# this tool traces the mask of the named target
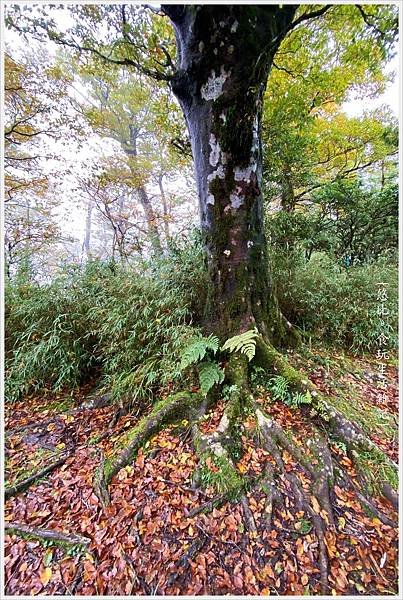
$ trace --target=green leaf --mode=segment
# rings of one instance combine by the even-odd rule
[[[230,352],[240,352],[246,355],[249,361],[253,358],[255,354],[256,344],[256,339],[259,333],[256,327],[254,329],[245,332],[241,334],[228,339],[224,344],[221,349],[223,350],[227,350]]]
[[[44,555],[43,562],[45,567],[47,567],[51,564],[53,556],[53,550],[47,550],[45,554]]]
[[[215,354],[219,347],[219,341],[217,337],[213,335],[196,338],[192,340],[182,353],[180,366],[181,370],[185,369],[191,364],[198,362],[204,358],[208,350],[211,350]]]
[[[202,393],[205,394],[216,384],[222,383],[224,379],[224,371],[220,368],[218,364],[214,362],[202,362],[199,367],[199,374],[200,388]]]

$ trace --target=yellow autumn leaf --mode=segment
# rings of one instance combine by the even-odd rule
[[[317,514],[320,514],[321,509],[318,501],[315,496],[312,496],[311,499],[312,506],[314,510]]]
[[[46,567],[41,573],[40,576],[41,584],[42,582],[43,586],[46,586],[50,580],[52,576],[52,571],[50,567]]]
[[[339,517],[338,522],[340,531],[341,530],[343,530],[345,526],[346,522],[344,517]]]

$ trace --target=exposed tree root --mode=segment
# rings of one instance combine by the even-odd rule
[[[118,422],[120,418],[128,413],[128,409],[127,405],[123,405],[116,410],[106,430],[101,433],[96,439],[96,443],[99,444],[99,443],[113,434],[117,434],[123,431],[129,427],[126,425],[120,428],[119,431],[115,432],[114,429]]]
[[[365,452],[384,465],[386,470],[390,475],[390,480],[397,481],[398,466],[369,439],[356,423],[350,421],[332,405],[318,390],[315,385],[293,368],[283,356],[272,346],[260,338],[257,343],[256,358],[258,363],[270,372],[283,376],[288,382],[292,390],[304,393],[309,392],[311,399],[311,414],[323,424],[325,428],[344,442],[348,448],[354,463],[356,463],[361,452]],[[397,494],[389,480],[379,481],[379,489],[392,503],[396,508],[398,503]],[[323,457],[330,467],[329,456]]]
[[[309,514],[311,518],[316,531],[319,547],[319,563],[321,578],[321,594],[328,594],[328,570],[327,553],[324,538],[325,527],[322,516],[317,513],[312,507],[308,496],[297,477],[293,474],[287,473],[280,451],[279,446],[286,450],[294,456],[306,474],[313,478],[315,483],[322,477],[322,471],[318,477],[313,468],[303,456],[297,447],[290,442],[280,426],[263,414],[260,409],[256,409],[256,414],[260,433],[264,440],[264,445],[273,457],[277,466],[284,478],[289,484],[294,497],[295,505],[298,511],[303,511]],[[272,503],[273,493],[273,486],[271,488],[268,498],[269,503]],[[333,522],[333,516],[327,515],[327,520],[329,524]],[[271,506],[269,512],[271,517]]]
[[[239,439],[241,410],[242,405],[247,401],[248,388],[246,387],[247,379],[247,361],[245,357],[233,355],[226,368],[226,382],[231,385],[232,391],[220,421],[215,431],[210,434],[202,434],[199,424],[204,412],[199,412],[191,427],[192,438],[195,450],[199,457],[200,462],[196,478],[199,483],[209,484],[215,487],[217,493],[231,499],[236,498],[244,491],[245,483],[236,469],[231,455]]]
[[[399,508],[399,500],[398,495],[396,492],[389,483],[384,483],[382,487],[382,491],[385,497],[392,505],[397,512]]]
[[[44,476],[48,474],[58,467],[63,465],[67,459],[72,454],[65,454],[61,456],[55,461],[49,464],[49,465],[23,480],[16,484],[12,486],[5,488],[4,493],[6,500],[21,492],[26,490],[32,485],[39,479]]]
[[[246,527],[248,531],[256,534],[257,533],[257,529],[255,519],[254,519],[252,511],[250,510],[246,496],[245,495],[241,497],[240,502],[242,506],[244,515],[244,520]]]
[[[274,479],[274,467],[268,462],[265,467],[262,479],[260,479],[259,486],[265,494],[264,519],[264,526],[266,531],[270,532],[273,510],[276,503],[281,503],[282,497],[275,484]]]
[[[165,425],[170,424],[180,419],[189,418],[202,402],[201,397],[197,394],[193,394],[186,392],[180,392],[156,404],[153,409],[150,415],[143,418],[127,437],[127,446],[123,449],[119,455],[112,459],[108,459],[102,462],[95,474],[93,483],[95,492],[105,507],[109,502],[109,496],[108,485],[116,474],[126,465],[133,461],[139,448]]]
[[[352,479],[346,472],[340,469],[337,469],[337,475],[336,477],[340,482],[345,483],[350,486],[354,490],[357,497],[363,507],[368,510],[377,517],[380,521],[386,525],[393,527],[397,527],[398,523],[394,521],[382,513],[374,503],[372,500],[363,495],[361,491],[357,487],[356,483]]]
[[[23,524],[15,523],[9,522],[11,523],[5,523],[4,528],[11,533],[22,534],[25,536],[41,540],[51,541],[65,545],[69,545],[74,546],[79,545],[86,546],[92,541],[88,538],[77,534],[67,534],[59,531],[30,527]]]
[[[248,386],[248,363],[244,355],[232,355],[226,367],[226,383],[230,385],[231,392],[218,425],[214,431],[205,433],[202,422],[211,401],[196,394],[182,392],[156,404],[152,411],[128,434],[122,451],[111,459],[103,460],[94,477],[94,489],[104,506],[109,502],[109,484],[120,469],[133,461],[139,448],[165,426],[182,419],[188,419],[194,447],[200,460],[193,485],[214,489],[216,496],[188,513],[188,518],[210,511],[227,501],[237,501],[242,505],[245,527],[256,539],[262,530],[270,532],[275,505],[280,509],[291,500],[295,511],[307,516],[318,540],[317,554],[320,576],[320,594],[329,594],[328,569],[327,532],[336,530],[333,506],[334,482],[336,478],[352,489],[363,506],[377,516],[385,525],[394,526],[393,520],[383,514],[374,502],[333,459],[327,437],[327,432],[343,440],[354,459],[354,453],[366,451],[379,458],[393,471],[397,468],[364,433],[358,426],[347,419],[318,391],[314,385],[290,365],[282,355],[262,339],[257,342],[256,361],[271,373],[281,375],[286,378],[292,391],[306,393],[310,404],[304,411],[314,430],[303,451],[278,423],[264,413],[260,406],[255,405]],[[266,464],[262,475],[252,485],[264,492],[264,511],[261,520],[257,521],[249,506],[246,493],[253,482],[242,476],[236,466],[241,446],[241,435],[246,408],[257,416],[256,437],[259,445],[272,457]],[[206,540],[205,534],[189,548],[177,566],[185,567],[203,546]],[[380,488],[393,505],[397,507],[397,494],[387,480],[380,482]],[[300,475],[292,473],[285,462],[285,451],[297,462]],[[177,580],[176,576],[170,579],[169,584]],[[260,554],[255,560],[261,561]]]
[[[168,585],[171,585],[179,580],[183,577],[183,572],[181,576],[179,569],[185,569],[189,566],[189,562],[194,559],[206,543],[207,539],[207,535],[203,532],[201,532],[201,535],[192,543],[188,549],[183,555],[177,562],[175,568],[172,573],[168,579]]]
[[[9,437],[15,434],[20,433],[28,429],[32,429],[41,430],[46,428],[49,424],[54,422],[58,416],[57,414],[46,419],[42,419],[40,423],[36,421],[30,422],[18,427],[13,428],[9,429],[6,429],[5,433],[5,437]],[[68,412],[64,414],[69,414]]]
[[[199,514],[211,512],[215,508],[217,508],[229,499],[225,494],[216,496],[216,497],[193,509],[189,512],[187,516],[191,518]]]
[[[229,498],[237,496],[239,492],[243,487],[243,482],[238,473],[231,458],[228,450],[225,446],[230,422],[225,411],[217,429],[214,433],[207,435],[202,433],[197,423],[193,424],[192,429],[192,437],[194,446],[200,460],[197,479],[200,484],[213,486],[218,493]]]

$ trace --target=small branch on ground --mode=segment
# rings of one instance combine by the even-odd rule
[[[24,524],[9,522],[11,523],[5,523],[4,527],[10,534],[14,532],[20,534],[41,540],[48,540],[74,546],[79,545],[86,546],[92,541],[88,538],[77,534],[68,534],[57,531],[31,527]]]
[[[25,479],[14,485],[9,487],[6,487],[4,491],[5,497],[6,500],[23,491],[27,489],[39,479],[44,476],[48,474],[58,467],[63,465],[66,461],[72,454],[66,454],[56,460],[44,468]]]

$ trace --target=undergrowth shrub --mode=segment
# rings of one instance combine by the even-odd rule
[[[93,305],[97,303],[102,293],[102,279],[106,279],[107,275],[102,266],[90,264],[83,272],[70,266],[61,277],[46,285],[20,281],[16,285],[8,284],[5,293],[6,315],[6,333],[5,337],[6,359],[6,399],[11,400],[17,399],[21,393],[48,386],[59,391],[63,386],[76,387],[98,362],[99,358],[95,352],[96,338],[87,316]]]
[[[372,263],[346,268],[326,253],[314,253],[309,261],[305,260],[303,253],[297,249],[285,255],[275,255],[273,268],[276,288],[281,309],[288,319],[299,327],[309,335],[324,343],[340,346],[357,353],[368,352],[377,352],[379,336],[383,334],[388,338],[385,347],[391,350],[396,349],[398,337],[398,272],[396,259],[391,255],[381,257]],[[380,312],[382,303],[378,297],[379,283],[384,283],[388,299],[383,303],[389,314],[382,316]]]
[[[194,240],[191,244],[175,245],[168,256],[152,262],[143,262],[124,267],[114,263],[90,262],[83,267],[69,266],[51,283],[40,285],[36,283],[20,281],[6,286],[6,398],[11,402],[31,390],[47,387],[57,391],[65,387],[77,387],[97,368],[101,374],[101,384],[110,390],[115,400],[140,400],[150,394],[152,389],[182,378],[180,367],[180,351],[197,329],[192,324],[201,312],[206,291],[204,262],[200,243]]]

